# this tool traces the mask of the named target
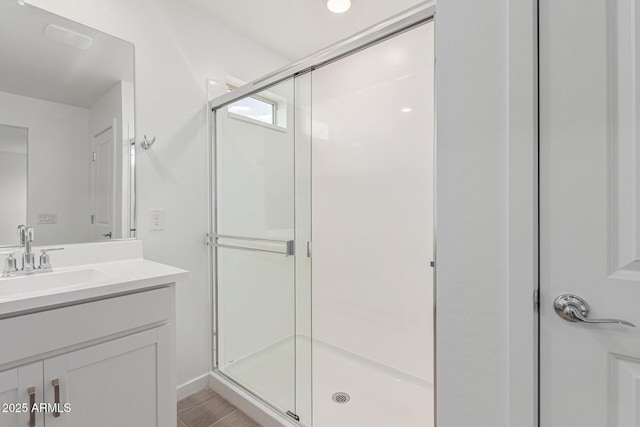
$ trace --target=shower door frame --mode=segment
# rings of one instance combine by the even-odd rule
[[[232,91],[219,96],[209,102],[209,112],[264,90],[289,78],[309,72],[380,42],[425,23],[435,20],[436,8],[434,1],[420,4],[356,34],[297,62],[273,72],[253,81],[243,85]]]
[[[207,241],[209,248],[210,278],[212,285],[211,299],[213,332],[212,353],[212,371],[248,393],[262,403],[273,409],[275,413],[292,422],[281,409],[277,408],[254,392],[219,370],[218,361],[218,308],[217,304],[218,286],[216,261],[218,256],[218,251],[215,244],[215,237],[218,231],[217,226],[216,161],[216,148],[215,115],[217,110],[240,99],[253,95],[288,79],[297,77],[386,40],[424,24],[435,20],[436,8],[435,2],[425,2],[396,15],[357,34],[320,51],[287,67],[275,71],[216,98],[208,103],[208,114],[210,137],[209,171],[210,219]],[[435,297],[437,286],[437,279],[434,274],[434,392],[437,388],[437,379],[435,374],[436,354],[436,336]],[[437,138],[433,143],[437,148]],[[436,238],[434,234],[434,248]],[[433,394],[436,400],[437,393]]]

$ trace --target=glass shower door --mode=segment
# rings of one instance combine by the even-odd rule
[[[217,369],[236,383],[250,390],[265,401],[293,417],[296,411],[296,368],[295,239],[294,131],[294,81],[291,79],[263,91],[215,110],[215,228],[217,359]]]

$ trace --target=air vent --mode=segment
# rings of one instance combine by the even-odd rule
[[[54,41],[82,50],[86,50],[92,45],[93,39],[90,37],[72,30],[52,24],[48,24],[44,31],[45,36]]]

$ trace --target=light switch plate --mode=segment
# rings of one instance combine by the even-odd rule
[[[53,212],[49,212],[47,213],[39,213],[38,216],[38,224],[57,224],[57,213]]]

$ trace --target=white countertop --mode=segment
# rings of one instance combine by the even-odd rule
[[[187,271],[141,258],[137,258],[94,263],[56,268],[54,263],[54,271],[29,275],[4,278],[0,278],[0,317],[7,317],[27,311],[34,311],[51,308],[53,306],[67,305],[86,300],[105,298],[115,295],[135,292],[186,279],[188,275]]]

